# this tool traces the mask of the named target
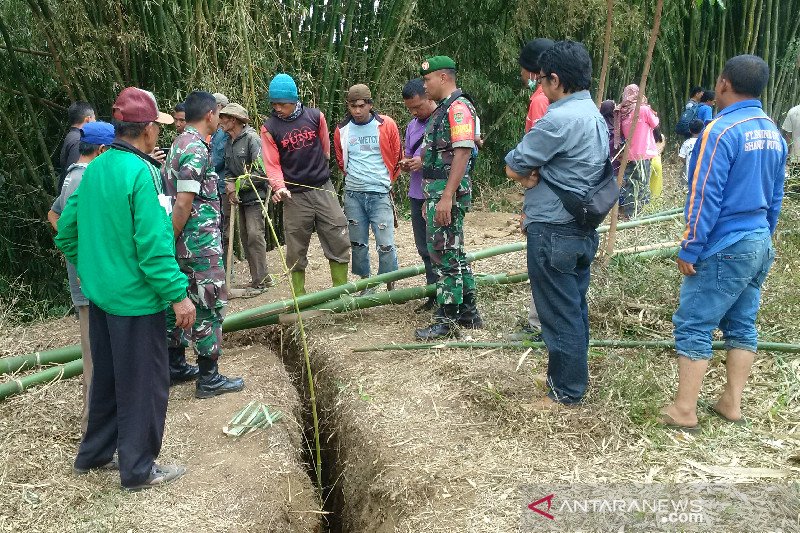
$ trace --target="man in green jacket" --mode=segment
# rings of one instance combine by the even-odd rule
[[[172,481],[186,472],[183,466],[154,464],[162,443],[170,381],[166,339],[164,334],[165,310],[170,304],[175,313],[177,327],[187,328],[195,321],[195,308],[187,296],[187,280],[176,263],[172,225],[165,206],[169,206],[153,159],[148,156],[155,148],[161,124],[172,124],[172,116],[159,112],[152,93],[131,86],[120,93],[112,108],[116,138],[110,149],[95,159],[84,173],[80,187],[70,197],[58,221],[57,245],[77,268],[83,291],[90,302],[89,317],[94,368],[87,427],[74,464],[75,473],[84,474],[95,468],[119,468],[122,486],[129,490],[143,489]],[[115,449],[118,453],[118,464],[113,460]]]

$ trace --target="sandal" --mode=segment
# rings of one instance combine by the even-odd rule
[[[666,413],[661,412],[659,421],[665,428],[677,431],[681,431],[686,433],[695,434],[700,432],[700,427],[699,423],[693,426],[688,426],[682,425],[676,422],[671,416]]]
[[[713,405],[709,405],[705,408],[711,413],[724,421],[734,425],[741,426],[745,426],[748,424],[748,420],[744,417],[737,419],[732,419],[728,417],[722,413]]]

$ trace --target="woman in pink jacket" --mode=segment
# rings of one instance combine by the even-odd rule
[[[636,216],[649,201],[650,197],[649,179],[651,171],[651,160],[659,154],[652,131],[659,125],[659,120],[656,114],[647,103],[647,98],[643,97],[633,137],[629,135],[633,125],[633,114],[639,94],[639,86],[632,84],[624,88],[621,102],[615,110],[614,133],[615,149],[621,139],[630,144],[629,161],[625,170],[623,184],[620,191],[620,210],[624,218],[630,218]]]

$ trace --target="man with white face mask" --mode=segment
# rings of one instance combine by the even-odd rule
[[[540,70],[539,63],[539,58],[543,52],[553,46],[554,40],[543,38],[538,38],[530,41],[522,48],[519,59],[522,83],[533,91],[531,97],[525,124],[525,133],[529,132],[535,124],[546,113],[550,103],[542,88],[538,83]],[[525,340],[536,341],[541,341],[541,322],[532,300],[529,306],[529,314],[528,323],[519,330],[510,334],[509,339],[515,341]]]
[[[528,42],[522,49],[520,55],[519,60],[521,76],[523,84],[531,89],[533,93],[530,98],[530,102],[525,124],[525,132],[527,133],[534,125],[546,112],[549,105],[549,101],[543,92],[542,87],[538,85],[539,75],[540,70],[539,65],[539,58],[543,52],[553,46],[554,42],[550,39],[542,38],[538,38]]]

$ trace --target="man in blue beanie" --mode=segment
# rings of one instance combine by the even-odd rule
[[[114,142],[115,132],[113,125],[108,122],[86,122],[80,130],[80,140],[78,144],[79,158],[76,162],[67,167],[60,194],[54,202],[47,216],[54,230],[58,230],[58,221],[70,196],[76,191],[82,179],[83,174],[90,162],[102,153]],[[78,314],[80,327],[81,349],[84,363],[83,378],[83,409],[81,421],[82,432],[86,431],[88,419],[88,397],[91,386],[93,369],[89,337],[89,301],[82,292],[75,265],[67,260],[66,265],[72,302]]]
[[[347,284],[347,274],[350,257],[350,244],[347,221],[330,178],[330,137],[324,114],[318,109],[305,107],[299,100],[297,85],[290,75],[281,73],[275,76],[269,85],[269,99],[274,111],[261,128],[262,152],[267,175],[272,189],[274,203],[284,202],[283,218],[286,248],[286,260],[291,272],[292,287],[295,295],[305,294],[305,271],[308,263],[307,253],[312,233],[316,230],[325,255],[330,264],[333,286]]]

